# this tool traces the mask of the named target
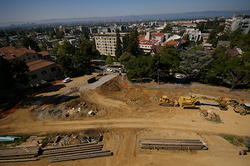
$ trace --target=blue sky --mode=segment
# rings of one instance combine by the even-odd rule
[[[103,16],[119,16],[141,14],[150,14],[171,13],[175,13],[196,11],[219,10],[241,10],[250,9],[250,0],[0,0],[0,23],[7,22],[25,21],[24,22],[39,20],[57,18],[77,18]]]

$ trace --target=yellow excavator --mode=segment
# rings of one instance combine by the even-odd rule
[[[167,97],[169,96],[161,96],[159,100],[159,105],[168,106],[179,106],[183,108],[199,108],[198,105],[200,105],[200,100],[212,100],[217,102],[220,109],[222,110],[226,110],[228,109],[228,105],[230,105],[232,99],[224,97],[217,98],[213,98],[204,96],[198,97],[194,95],[191,96],[187,96],[187,97],[182,96],[177,99],[178,100],[173,100],[169,98]]]
[[[179,106],[184,108],[189,107],[197,107],[195,106],[199,104],[199,101],[197,97],[193,96],[188,97],[184,97],[182,96],[177,99],[178,100],[173,100],[171,99],[167,96],[161,96],[159,100],[159,105],[168,106],[173,106],[175,107]]]

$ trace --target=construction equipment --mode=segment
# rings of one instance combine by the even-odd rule
[[[174,100],[169,99],[168,96],[161,96],[159,100],[159,105],[168,106],[178,106],[178,102]]]
[[[197,107],[195,106],[199,104],[198,98],[194,96],[186,97],[182,97],[184,96],[179,97],[178,100],[172,100],[166,96],[161,96],[163,97],[160,97],[159,101],[159,105],[168,106],[179,106],[184,108],[189,107],[194,107],[192,108]]]
[[[243,116],[248,115],[246,114],[250,114],[250,107],[245,105],[244,103],[240,103],[242,104],[238,104],[234,106],[233,110],[237,113],[238,113]]]
[[[214,101],[218,103],[218,107],[222,110],[228,110],[228,106],[231,105],[232,107],[232,99],[226,97],[222,97],[216,98],[204,96],[200,96],[199,98],[198,96],[199,100],[210,100]]]
[[[199,99],[198,97],[191,95],[193,96],[187,97],[182,97],[184,96],[179,97],[178,102],[179,106],[184,108],[189,107],[197,108],[196,106],[200,104]]]
[[[212,100],[217,102],[220,109],[222,110],[226,110],[228,109],[228,105],[231,105],[232,101],[230,98],[224,97],[215,98],[203,96],[198,96],[193,95],[185,97],[183,96],[179,97],[177,100],[173,100],[169,98],[166,96],[161,96],[159,100],[159,105],[168,106],[179,106],[183,108],[198,108],[197,105],[200,105],[200,100]]]

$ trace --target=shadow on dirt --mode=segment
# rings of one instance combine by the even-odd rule
[[[60,95],[53,95],[51,96],[37,96],[29,97],[23,105],[24,107],[27,106],[37,106],[47,104],[51,104],[55,105],[70,101],[71,100],[79,98],[79,96],[75,95],[74,96]]]

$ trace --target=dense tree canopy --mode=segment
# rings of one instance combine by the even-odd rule
[[[137,29],[135,29],[131,32],[130,33],[128,43],[126,52],[128,52],[135,56],[139,56],[141,54],[141,50],[139,48],[138,33]]]
[[[80,41],[79,47],[75,47],[68,42],[66,41],[61,45],[56,45],[58,46],[54,47],[54,51],[57,55],[57,62],[62,66],[65,76],[75,76],[84,74],[90,72],[90,60],[100,55],[98,51],[97,51],[93,42],[88,40],[89,39],[85,39]]]
[[[25,37],[27,36],[23,37],[22,42],[23,47],[25,47],[29,49],[29,48],[35,50],[36,51],[40,51],[40,49],[36,41],[30,37]]]
[[[0,89],[4,90],[2,89],[10,88],[16,83],[26,83],[28,80],[26,73],[28,70],[28,68],[25,62],[20,60],[13,60],[9,61],[0,56]]]

